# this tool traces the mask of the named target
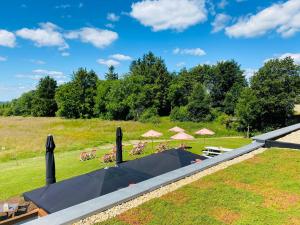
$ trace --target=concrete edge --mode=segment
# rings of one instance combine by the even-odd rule
[[[264,143],[267,140],[276,139],[274,138],[279,138],[290,133],[300,129],[300,123],[299,123],[297,124],[296,124],[286,127],[276,130],[260,135],[256,136],[255,136],[251,139],[258,141],[256,142],[260,142]]]
[[[230,160],[255,150],[264,146],[264,143],[255,141],[250,144],[207,160],[184,167],[161,175],[128,187],[116,191],[99,197],[65,209],[41,218],[25,223],[28,225],[38,225],[50,224],[54,225],[63,224],[71,224],[75,222],[106,210],[112,207],[133,199],[137,197],[179,180],[197,173],[226,161]]]

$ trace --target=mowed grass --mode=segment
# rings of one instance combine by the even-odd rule
[[[0,162],[10,161],[11,160],[29,158],[43,155],[46,136],[53,133],[56,144],[56,152],[65,152],[78,150],[102,145],[115,142],[115,131],[116,127],[121,126],[124,134],[124,141],[129,140],[140,139],[143,133],[150,129],[154,129],[163,133],[162,139],[168,139],[173,133],[167,131],[172,127],[177,125],[185,129],[188,133],[193,134],[195,131],[204,127],[211,129],[216,132],[216,136],[241,136],[242,134],[235,131],[226,129],[225,126],[216,122],[204,123],[182,122],[172,122],[167,118],[161,118],[161,123],[157,124],[135,122],[133,121],[108,121],[97,119],[85,120],[81,119],[75,120],[67,120],[59,118],[35,118],[13,117],[0,117]]]
[[[0,201],[16,196],[21,195],[22,193],[45,185],[45,160],[44,156],[41,156],[33,158],[23,159],[5,162],[0,163],[0,169],[1,173],[0,180]],[[55,153],[57,181],[61,181],[61,180],[86,173],[98,169],[114,165],[111,163],[107,164],[102,162],[102,156],[111,149],[102,149],[97,150],[97,158],[95,159],[83,162],[79,161],[79,155],[81,151],[59,152]],[[215,138],[206,138],[204,144],[204,139],[197,139],[193,141],[184,141],[184,143],[191,147],[190,151],[195,153],[200,154],[205,146],[209,145],[226,147],[231,148],[235,148],[240,147],[251,142],[250,139],[231,137],[233,138],[221,137]],[[152,151],[152,145],[150,140],[143,154],[138,156],[132,156],[128,153],[132,148],[131,144],[124,147],[124,160],[131,160],[138,157],[143,157],[154,152],[156,147],[160,142],[154,142],[154,148]],[[171,148],[180,146],[181,142],[173,141],[167,143]]]
[[[155,224],[178,224],[182,225],[186,224],[201,224],[205,225],[214,224],[240,224],[263,225],[300,224],[300,151],[277,149],[271,149],[251,159],[227,168],[183,187],[160,198],[154,199],[136,208],[134,208],[114,218],[99,224],[129,225],[140,224],[138,225]]]

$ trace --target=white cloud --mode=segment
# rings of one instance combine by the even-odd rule
[[[25,39],[27,39],[33,41],[36,46],[39,47],[49,46],[50,47],[58,47],[60,51],[69,48],[68,44],[65,41],[59,27],[52,23],[48,22],[46,23],[40,23],[40,28],[35,29],[31,29],[25,28],[21,29],[16,32],[17,35]]]
[[[213,28],[212,32],[215,33],[220,31],[224,29],[231,19],[232,18],[229,15],[225,14],[220,13],[222,14],[217,14],[214,20],[211,24],[213,27]]]
[[[228,1],[226,0],[222,0],[218,3],[218,7],[222,9],[223,9],[228,5]]]
[[[120,16],[115,15],[117,14],[112,13],[108,13],[107,16],[107,20],[114,22],[115,22],[119,21],[120,17]]]
[[[133,59],[129,56],[121,54],[113,54],[115,55],[111,55],[110,58],[117,60],[122,61],[132,60]]]
[[[279,59],[283,59],[287,57],[291,57],[294,61],[296,64],[300,65],[300,53],[286,53],[282,54],[276,54],[276,56],[269,58],[265,59],[264,62],[265,63],[269,61],[270,60],[278,58]]]
[[[249,68],[248,68],[244,70],[244,74],[247,80],[251,80],[250,79],[257,71],[257,69]]]
[[[63,72],[57,71],[52,71],[41,69],[37,69],[32,71],[33,73],[38,75],[43,76],[47,75],[57,79],[61,79],[66,78],[66,77]]]
[[[0,62],[4,62],[7,61],[7,58],[2,56],[0,56]]]
[[[41,65],[46,64],[46,62],[42,60],[31,59],[30,61],[29,59],[30,62],[36,64]]]
[[[99,48],[103,48],[108,46],[116,40],[118,39],[118,34],[115,32],[107,30],[103,30],[95,28],[94,28],[85,27],[78,30],[72,31],[66,34],[65,37],[69,39],[79,39],[83,42],[86,43],[90,43],[96,47]]]
[[[270,31],[274,30],[278,33],[283,37],[289,37],[297,33],[300,29],[300,0],[288,0],[287,2],[274,4],[271,6],[262,10],[254,15],[248,16],[244,18],[240,18],[238,22],[231,26],[226,28],[226,33],[228,36],[237,38],[240,37],[251,37],[260,36],[265,34]]]
[[[107,67],[112,66],[117,66],[121,63],[113,59],[106,59],[108,60],[102,59],[98,59],[97,61],[99,64],[107,66]]]
[[[189,55],[196,56],[202,56],[206,55],[206,52],[200,48],[188,49],[184,49],[176,48],[173,50],[173,54]]]
[[[187,65],[186,64],[185,62],[180,62],[176,64],[177,69],[178,68],[181,68]]]
[[[64,9],[69,8],[72,6],[69,4],[63,4],[55,6],[56,9]]]
[[[70,53],[68,52],[62,52],[61,55],[65,57],[70,56]]]
[[[116,26],[113,25],[115,24],[109,23],[104,26],[111,29],[112,29]]]
[[[195,25],[206,20],[207,18],[207,12],[205,6],[205,0],[176,0],[176,4],[173,0],[144,0],[132,4],[131,9],[130,16],[136,19],[145,26],[151,27],[153,31],[158,31],[170,29],[178,31],[182,31],[186,29],[191,26]]]
[[[6,30],[0,29],[0,46],[8,47],[12,48],[16,46],[16,38],[14,34],[13,33]]]

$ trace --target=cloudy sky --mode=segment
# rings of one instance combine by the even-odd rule
[[[68,81],[73,71],[80,67],[95,70],[101,79],[109,65],[114,65],[120,74],[126,73],[131,61],[151,50],[156,54],[164,58],[170,71],[178,71],[184,67],[189,68],[198,64],[209,63],[214,63],[221,60],[234,59],[240,63],[248,77],[262,65],[265,60],[278,57],[291,56],[300,64],[300,0],[197,0],[99,0],[95,1],[89,0],[47,0],[14,0],[1,2],[0,15],[0,101],[5,101],[18,97],[21,93],[34,88],[40,78],[46,75],[54,77],[59,84]]]

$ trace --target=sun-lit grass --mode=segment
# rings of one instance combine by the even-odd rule
[[[5,162],[0,163],[0,169],[1,173],[0,180],[0,201],[10,197],[19,195],[26,191],[28,191],[43,186],[45,183],[45,160],[43,156],[33,158],[23,159]],[[108,164],[103,163],[101,159],[104,154],[111,149],[99,149],[97,152],[97,158],[89,161],[81,162],[79,160],[79,155],[81,151],[60,152],[55,154],[57,178],[58,181],[71,177],[89,172],[94,170],[113,165],[112,163]],[[250,139],[231,137],[233,138],[220,137],[218,138],[206,138],[204,144],[204,139],[197,139],[194,141],[183,142],[191,147],[190,151],[200,154],[204,146],[209,145],[219,146],[231,148],[236,148],[252,142]],[[154,142],[154,150],[152,150],[151,142],[149,142],[145,150],[144,154],[134,157],[129,155],[128,153],[132,146],[125,146],[124,153],[124,160],[130,160],[138,157],[142,157],[152,153],[155,149],[159,142]],[[170,147],[174,147],[179,146],[181,142],[173,141],[168,143]]]
[[[296,104],[298,105],[295,105],[294,111],[295,113],[295,115],[300,115],[300,104]]]
[[[201,123],[186,122],[180,123],[171,122],[168,118],[161,118],[161,123],[157,124],[135,122],[133,121],[106,121],[98,119],[85,120],[81,119],[75,120],[67,120],[59,118],[34,118],[12,117],[0,117],[0,162],[18,159],[28,158],[43,155],[46,136],[50,133],[54,135],[57,147],[56,152],[62,152],[73,151],[102,145],[108,143],[114,143],[115,139],[115,130],[117,126],[122,126],[124,135],[124,141],[128,140],[141,139],[140,135],[150,129],[158,130],[164,134],[163,139],[168,139],[174,133],[168,132],[168,129],[176,125],[180,126],[185,129],[191,134],[198,129],[206,127],[216,132],[216,136],[237,136],[242,134],[232,130],[228,130],[217,122]]]
[[[271,149],[251,159],[208,176],[193,183],[185,186],[160,198],[154,199],[136,208],[130,210],[112,219],[99,224],[113,224],[117,225],[138,224],[203,224],[207,225],[224,224],[278,225],[285,224],[300,224],[300,151],[277,149]]]

